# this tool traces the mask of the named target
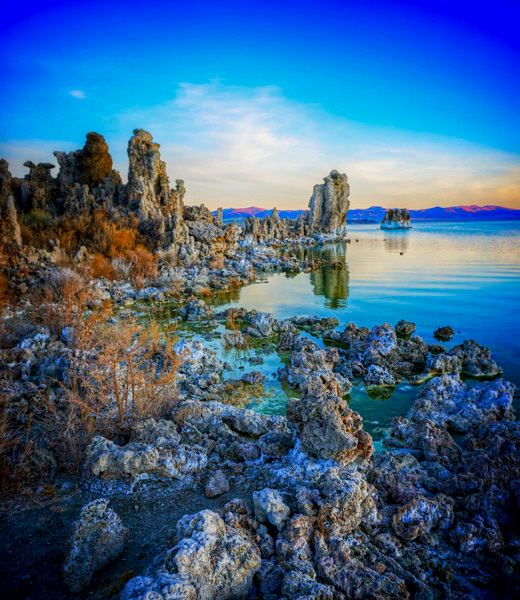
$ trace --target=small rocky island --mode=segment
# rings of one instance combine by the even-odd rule
[[[265,219],[248,218],[242,229],[201,206],[186,206],[183,180],[171,184],[157,144],[146,130],[136,129],[128,145],[128,182],[124,185],[102,136],[89,132],[84,148],[71,153],[55,152],[60,172],[52,177],[53,164],[26,162],[29,172],[24,178],[11,177],[6,161],[0,161],[0,457],[1,477],[0,550],[7,575],[0,579],[0,595],[7,598],[98,600],[369,600],[512,599],[520,596],[520,429],[513,410],[514,385],[505,380],[489,349],[469,339],[451,346],[428,342],[415,333],[417,324],[403,320],[366,327],[328,317],[295,315],[282,319],[256,309],[220,308],[209,299],[223,291],[237,294],[238,289],[272,273],[318,273],[328,261],[298,257],[295,247],[344,240],[350,192],[346,175],[334,171],[313,189],[308,212],[295,220],[281,219],[276,209]],[[348,405],[353,385],[385,398],[403,381],[417,390],[407,415],[395,416],[384,438],[376,446],[360,415]],[[288,389],[285,413],[273,415],[250,410],[254,399],[265,395],[265,375],[258,370],[267,349],[280,357],[280,367],[268,374]],[[248,351],[248,370],[237,371],[209,345],[216,340],[231,352]],[[381,227],[410,228],[406,209],[390,211]],[[335,261],[329,268],[340,274],[344,265]],[[442,328],[444,342],[455,332]]]
[[[389,209],[386,213],[381,224],[381,229],[410,229],[412,226],[410,222],[410,218],[407,208],[400,209],[394,208],[396,209]]]

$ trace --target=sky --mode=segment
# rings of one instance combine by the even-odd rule
[[[17,3],[1,1],[3,19],[0,23],[0,156],[7,159],[15,176],[26,174],[25,160],[57,163],[51,152],[82,148],[87,131],[96,131],[106,137],[116,167],[126,179],[128,142],[134,128],[147,128],[159,144],[171,179],[184,179],[187,191],[185,203],[228,207],[305,208],[314,186],[334,168],[348,174],[353,209],[375,205],[419,208],[465,204],[492,204],[520,208],[520,2],[507,0],[461,2],[457,0],[308,2],[303,0],[249,2],[192,0],[188,2],[46,1]]]

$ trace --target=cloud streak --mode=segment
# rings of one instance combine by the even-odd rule
[[[80,90],[71,90],[68,92],[70,96],[71,96],[78,99],[85,99],[86,97],[86,95],[84,91]]]
[[[167,162],[171,176],[185,178],[190,203],[204,202],[212,208],[222,205],[242,207],[256,204],[267,207],[300,208],[305,206],[314,186],[334,167],[350,175],[352,206],[364,207],[376,204],[405,206],[416,208],[440,204],[500,203],[520,207],[520,157],[455,139],[364,125],[326,114],[319,107],[293,102],[274,87],[253,88],[235,87],[213,83],[204,85],[182,84],[172,101],[145,110],[128,112],[119,116],[120,129],[130,128],[137,123],[150,130],[162,147],[162,156]]]

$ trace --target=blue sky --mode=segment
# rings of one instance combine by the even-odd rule
[[[25,159],[55,162],[51,151],[81,148],[87,131],[97,131],[106,136],[117,167],[126,175],[126,145],[134,127],[148,128],[160,144],[171,177],[186,179],[187,203],[232,206],[262,205],[292,208],[305,206],[312,189],[333,167],[346,172],[350,177],[352,206],[397,205],[412,207],[475,203],[520,206],[520,72],[520,3],[501,0],[491,2],[384,2],[373,0],[361,2],[176,2],[77,2],[3,3],[0,62],[2,76],[0,150],[20,176]]]

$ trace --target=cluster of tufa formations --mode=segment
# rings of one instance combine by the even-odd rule
[[[29,172],[24,178],[11,177],[6,161],[0,161],[0,435],[0,488],[7,510],[0,512],[0,550],[10,577],[0,578],[0,595],[7,597],[144,600],[513,600],[520,596],[520,429],[513,410],[514,385],[505,380],[489,349],[470,339],[447,348],[455,333],[448,325],[435,330],[436,343],[426,343],[409,320],[364,327],[329,317],[295,316],[281,320],[266,312],[241,308],[217,309],[217,302],[203,300],[221,289],[238,301],[237,287],[253,282],[259,273],[308,271],[315,292],[346,299],[350,279],[339,254],[326,261],[296,246],[344,239],[349,199],[347,176],[334,171],[314,188],[307,213],[295,220],[281,219],[276,209],[265,219],[248,218],[243,228],[223,224],[222,211],[186,206],[183,180],[171,185],[157,145],[145,130],[135,130],[128,146],[128,181],[124,185],[102,136],[90,132],[83,150],[55,153],[60,171],[53,178],[51,164],[26,162]],[[418,390],[407,415],[395,417],[377,444],[348,400],[353,386],[362,385],[370,397],[388,399],[403,381]],[[274,415],[250,410],[258,399],[271,398],[266,375],[286,392],[285,414]],[[406,210],[388,212],[385,222],[410,225]],[[280,368],[260,371],[265,357],[276,357]],[[226,362],[240,354],[239,369]]]
[[[112,159],[105,139],[97,133],[88,133],[84,148],[73,152],[54,152],[60,168],[57,177],[52,176],[53,164],[25,162],[30,172],[23,178],[11,177],[6,160],[0,162],[2,227],[0,240],[3,248],[14,253],[22,244],[17,218],[29,215],[53,219],[67,217],[77,218],[102,209],[110,220],[118,221],[130,215],[137,219],[137,225],[149,248],[160,256],[176,256],[181,264],[194,264],[207,260],[210,256],[223,255],[233,250],[240,244],[284,242],[298,239],[304,243],[314,243],[316,238],[335,239],[345,235],[345,218],[349,206],[347,177],[333,170],[323,184],[315,186],[306,217],[293,221],[280,219],[275,209],[267,220],[249,219],[242,232],[233,224],[223,225],[220,211],[215,216],[203,206],[190,208],[184,204],[185,189],[183,180],[177,179],[173,188],[160,155],[159,144],[154,142],[151,134],[141,129],[136,129],[128,145],[129,166],[127,183],[123,184],[119,173],[113,169]],[[84,240],[88,252],[88,240]]]

